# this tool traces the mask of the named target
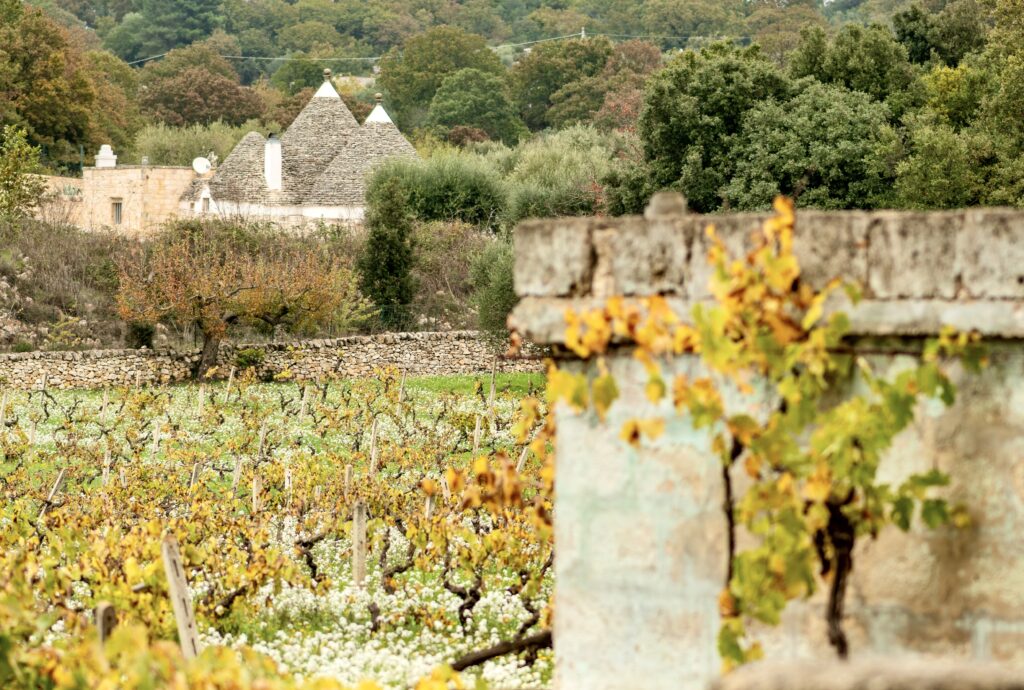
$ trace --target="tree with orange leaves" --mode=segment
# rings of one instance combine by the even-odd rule
[[[258,227],[226,222],[190,222],[171,226],[150,243],[119,262],[120,286],[117,297],[119,312],[123,319],[143,323],[169,322],[194,327],[202,335],[202,353],[195,373],[202,378],[216,365],[220,344],[232,326],[245,323],[265,331],[281,328],[294,332],[310,332],[324,325],[352,326],[372,315],[370,303],[359,293],[354,273],[312,240],[300,243],[291,238],[274,235]]]

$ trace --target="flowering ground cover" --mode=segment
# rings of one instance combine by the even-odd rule
[[[5,502],[0,512],[0,629],[0,681],[13,687],[175,687],[174,678],[187,678],[190,687],[226,687],[212,677],[237,664],[248,674],[290,687],[372,687],[399,688],[427,682],[498,688],[544,688],[551,674],[550,650],[530,649],[471,666],[457,682],[436,670],[472,652],[546,628],[552,544],[543,455],[535,438],[542,423],[536,403],[520,404],[545,383],[541,375],[482,376],[407,380],[388,370],[371,379],[316,384],[255,382],[242,373],[230,383],[97,391],[7,391],[2,402],[0,479]],[[191,667],[177,658],[175,615],[170,604],[159,548],[166,534],[178,540],[202,643],[208,648]],[[136,645],[116,633],[102,653],[95,643],[91,614],[100,601],[114,604],[118,631],[143,637]],[[365,549],[360,548],[355,515],[365,509]],[[151,668],[134,686],[126,668]],[[365,553],[365,575],[354,562]]]

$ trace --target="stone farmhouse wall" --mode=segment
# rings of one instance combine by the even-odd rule
[[[412,376],[464,374],[490,371],[497,360],[497,371],[540,371],[540,362],[533,360],[508,360],[497,356],[496,349],[473,332],[439,332],[435,333],[401,333],[275,343],[222,345],[217,377],[227,377],[242,350],[257,350],[263,354],[256,371],[261,378],[269,378],[288,369],[297,380],[313,380],[334,377],[370,376],[376,368],[394,366]],[[168,349],[146,350],[122,349],[67,352],[39,352],[0,354],[0,380],[4,385],[20,389],[53,388],[88,388],[184,381],[192,378],[192,371],[199,358],[199,351],[180,352]]]
[[[837,303],[851,318],[856,345],[870,345],[876,371],[892,373],[910,362],[921,338],[936,334],[943,324],[980,332],[989,340],[992,365],[978,376],[951,371],[959,392],[953,408],[924,404],[914,424],[900,436],[882,464],[880,480],[897,484],[909,474],[938,468],[950,474],[949,500],[965,503],[973,519],[970,529],[892,529],[875,540],[859,539],[844,620],[854,658],[931,656],[1004,662],[1024,679],[1024,474],[1024,212],[999,208],[939,213],[798,211],[794,246],[807,280],[819,286],[835,275],[857,280],[865,292],[857,307]],[[708,435],[675,414],[670,401],[655,407],[645,396],[646,372],[625,347],[607,357],[607,367],[616,378],[621,393],[602,425],[592,414],[558,413],[554,640],[556,690],[617,690],[625,685],[646,690],[704,690],[720,674],[718,595],[724,585],[727,549],[721,461],[710,451]],[[564,339],[566,308],[582,311],[612,296],[664,295],[679,315],[688,315],[693,304],[709,299],[706,228],[711,222],[736,257],[766,216],[755,214],[712,217],[688,214],[681,196],[657,195],[643,217],[563,219],[523,223],[516,230],[515,287],[521,299],[509,322],[527,341],[557,347]],[[824,619],[825,591],[808,600],[790,605],[778,627],[755,631],[771,660],[831,659]],[[634,449],[618,436],[628,418],[666,418],[665,434]],[[722,688],[810,690],[797,666],[778,684],[755,674],[750,685],[723,683]],[[665,375],[701,376],[700,360],[685,355],[663,364]],[[593,375],[594,365],[569,360],[566,365]],[[812,687],[876,687],[840,682]],[[922,682],[897,685],[902,688],[940,687]],[[742,487],[741,467],[732,481]],[[966,683],[954,687],[997,687]]]
[[[58,220],[70,223],[86,230],[110,229],[129,237],[142,238],[152,234],[171,218],[189,214],[180,207],[179,198],[198,176],[190,167],[162,166],[121,165],[114,167],[85,167],[82,178],[44,176],[49,196],[37,211],[37,217],[46,220]],[[115,223],[113,208],[115,201],[121,204],[120,224]]]

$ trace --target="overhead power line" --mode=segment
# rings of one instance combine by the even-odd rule
[[[316,62],[331,61],[375,61],[381,59],[382,56],[368,57],[330,57],[324,58],[302,57],[275,57],[219,55],[219,57],[227,59],[237,59],[266,60],[271,61],[275,60],[292,61],[312,61]]]

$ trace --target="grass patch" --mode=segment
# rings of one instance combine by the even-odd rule
[[[486,394],[490,381],[490,373],[483,374],[423,377],[411,378],[406,382],[409,388],[441,394],[471,395],[475,393],[478,383]],[[498,393],[508,392],[518,396],[537,394],[543,390],[546,378],[545,374],[538,372],[519,372],[515,373],[498,373],[495,378]]]

